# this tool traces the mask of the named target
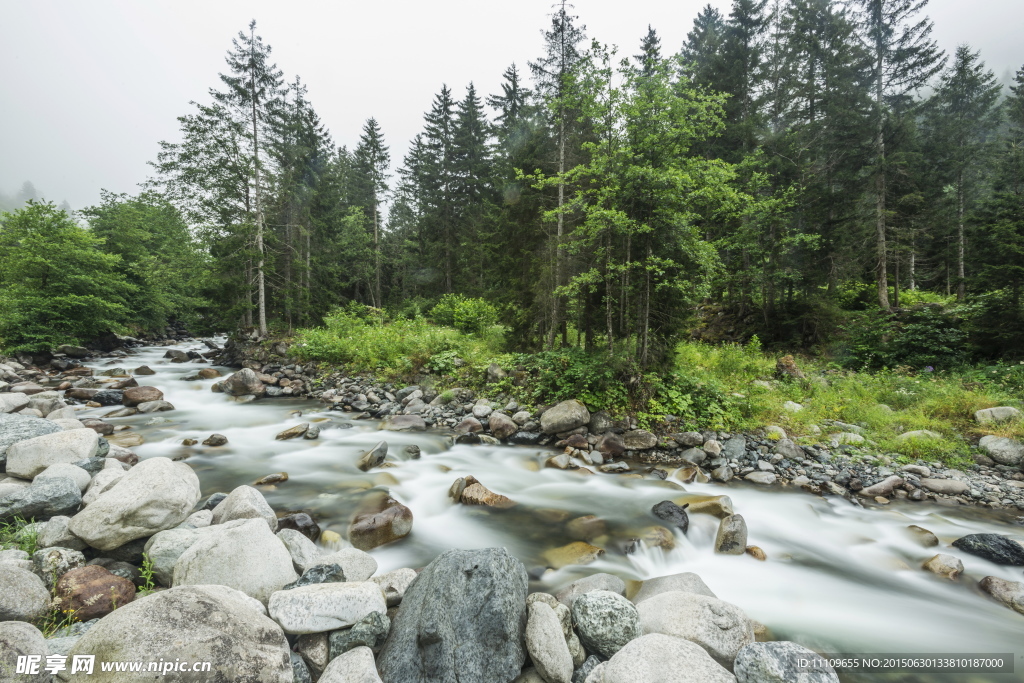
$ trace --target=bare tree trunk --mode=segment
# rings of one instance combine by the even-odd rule
[[[649,267],[652,250],[649,235],[647,241],[647,261],[645,269],[645,281],[643,299],[643,308],[641,330],[641,349],[639,361],[641,368],[646,368],[649,360],[649,338],[650,316],[650,288],[651,280]]]
[[[605,308],[608,348],[609,355],[614,353],[614,331],[613,326],[614,318],[613,313],[612,290],[612,282],[609,276],[608,267],[611,250],[612,239],[610,231],[606,238],[605,265],[604,264],[605,298]]]
[[[909,258],[909,280],[908,287],[910,291],[915,291],[916,287],[915,276],[915,265],[916,252],[912,243]]]
[[[374,241],[375,263],[375,307],[382,307],[381,296],[381,264],[379,240],[379,215],[376,203],[376,196],[374,199],[373,217],[374,225]]]

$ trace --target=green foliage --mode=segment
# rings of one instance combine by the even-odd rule
[[[454,329],[434,325],[424,319],[384,321],[367,312],[375,310],[352,305],[347,309],[336,309],[326,317],[324,327],[300,330],[298,334],[299,343],[293,347],[302,360],[323,361],[343,365],[354,371],[380,371],[386,374],[399,375],[430,368],[435,358],[438,372],[453,370],[456,357],[481,360],[499,351],[499,347],[490,345],[491,340],[461,333]]]
[[[580,400],[593,409],[623,410],[629,406],[629,394],[622,380],[623,371],[627,367],[622,358],[600,352],[590,353],[578,348],[568,348],[531,354],[518,354],[514,356],[514,365],[522,367],[531,375],[523,394],[534,403],[562,401],[575,398]]]
[[[51,203],[32,203],[12,213],[0,215],[0,345],[10,351],[40,351],[64,343],[81,343],[120,329],[131,319],[131,298],[137,288],[127,281],[121,270],[122,262],[118,255],[103,252],[104,241],[80,226],[64,210],[59,210]]]
[[[142,580],[142,584],[139,588],[139,595],[144,595],[150,593],[155,589],[154,576],[154,563],[147,554],[143,554],[143,561],[140,570],[140,576]]]
[[[961,321],[935,306],[923,306],[898,314],[888,314],[878,311],[867,312],[852,316],[844,331],[848,337],[848,345],[842,361],[849,367],[864,367],[873,369],[904,366],[916,369],[935,368],[944,370],[960,366],[967,361],[968,355],[964,345],[966,337]]]
[[[8,521],[0,522],[0,549],[16,549],[24,551],[31,556],[38,548],[38,533],[32,525],[31,521],[16,517]]]
[[[178,211],[163,196],[150,191],[135,198],[103,191],[101,205],[88,208],[81,213],[88,218],[91,233],[103,240],[102,251],[120,256],[123,271],[134,289],[129,323],[149,332],[162,330],[170,320],[183,320],[195,327],[208,303],[203,297],[203,290],[209,277],[209,255],[202,251]]]
[[[440,300],[430,311],[431,318],[439,324],[450,326],[467,333],[479,333],[498,323],[498,311],[493,305],[481,298],[467,297],[461,294],[446,294]]]

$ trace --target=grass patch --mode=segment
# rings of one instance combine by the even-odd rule
[[[988,369],[971,368],[942,372],[914,372],[906,368],[873,372],[844,370],[821,361],[802,359],[799,363],[807,379],[782,381],[775,378],[775,358],[763,353],[758,344],[714,346],[686,341],[677,347],[676,369],[699,374],[706,384],[715,386],[725,398],[720,423],[730,430],[747,430],[771,424],[783,427],[789,434],[809,442],[826,441],[829,433],[843,430],[829,427],[827,421],[839,421],[862,426],[873,450],[898,454],[905,459],[939,460],[951,466],[963,467],[972,463],[970,441],[985,434],[1013,437],[1024,437],[1024,424],[1017,422],[981,426],[972,419],[976,410],[1001,405],[1020,406],[1024,372],[1013,366]],[[939,434],[939,438],[898,439],[902,433],[924,429]],[[799,412],[786,411],[783,404],[789,400],[804,406]]]
[[[23,550],[31,557],[38,549],[38,533],[35,528],[32,520],[26,520],[16,516],[11,520],[0,523],[0,550],[15,549]]]

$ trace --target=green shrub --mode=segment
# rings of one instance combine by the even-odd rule
[[[876,369],[906,366],[914,369],[937,368],[945,370],[963,365],[968,359],[964,342],[967,336],[961,327],[961,321],[936,306],[923,306],[896,314],[874,311],[854,315],[844,329],[847,336],[847,345],[841,359],[847,367]]]
[[[446,294],[441,299],[431,310],[430,315],[436,323],[452,327],[467,333],[478,333],[498,323],[498,311],[493,305],[481,298],[470,298],[460,294]]]

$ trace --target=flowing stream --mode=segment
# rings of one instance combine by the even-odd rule
[[[145,444],[132,448],[142,458],[161,456],[186,460],[199,475],[204,496],[253,482],[266,474],[285,471],[290,480],[274,487],[260,487],[275,510],[307,510],[323,527],[345,536],[347,524],[368,489],[382,486],[414,512],[414,528],[409,538],[371,551],[382,572],[405,566],[421,567],[445,549],[505,546],[530,568],[543,566],[542,552],[571,542],[560,519],[593,514],[607,520],[609,538],[594,541],[608,549],[595,563],[546,572],[530,588],[554,592],[571,580],[602,570],[630,581],[680,572],[697,572],[720,598],[739,606],[780,639],[796,640],[812,647],[851,653],[1016,653],[1016,674],[932,674],[884,680],[945,681],[1024,681],[1024,618],[975,589],[976,580],[988,575],[1024,581],[1021,567],[1002,567],[950,547],[948,543],[968,533],[995,532],[1024,540],[1024,527],[1013,524],[1013,515],[989,510],[896,502],[884,508],[862,509],[834,496],[825,500],[800,491],[757,488],[743,484],[692,484],[600,474],[589,476],[542,466],[551,452],[533,447],[451,445],[450,437],[439,432],[379,432],[377,421],[354,421],[311,400],[282,398],[239,404],[209,388],[216,380],[184,381],[180,378],[210,365],[163,361],[167,347],[148,347],[127,358],[89,364],[96,369],[149,365],[157,374],[137,377],[139,383],[159,387],[176,411],[109,419],[145,436]],[[750,544],[762,547],[769,559],[716,555],[712,550],[718,519],[694,513],[687,536],[677,532],[674,550],[643,546],[625,555],[621,541],[658,522],[649,511],[659,501],[680,496],[685,493],[730,496],[747,523]],[[490,489],[521,503],[511,511],[497,511],[454,504],[447,492],[455,478],[472,474]],[[919,569],[920,564],[938,551],[960,557],[966,569],[960,581],[952,582]],[[356,468],[357,457],[383,439],[390,445],[389,466],[363,473]],[[305,421],[321,426],[320,439],[275,441],[276,433]],[[922,548],[905,529],[915,523],[937,534],[940,547]],[[229,444],[216,448],[180,445],[184,438],[204,439],[214,432],[225,435]],[[402,446],[419,445],[422,457],[409,460]],[[113,408],[84,410],[83,415],[102,416]],[[845,680],[883,680],[869,675]],[[172,348],[193,349],[193,343]]]

